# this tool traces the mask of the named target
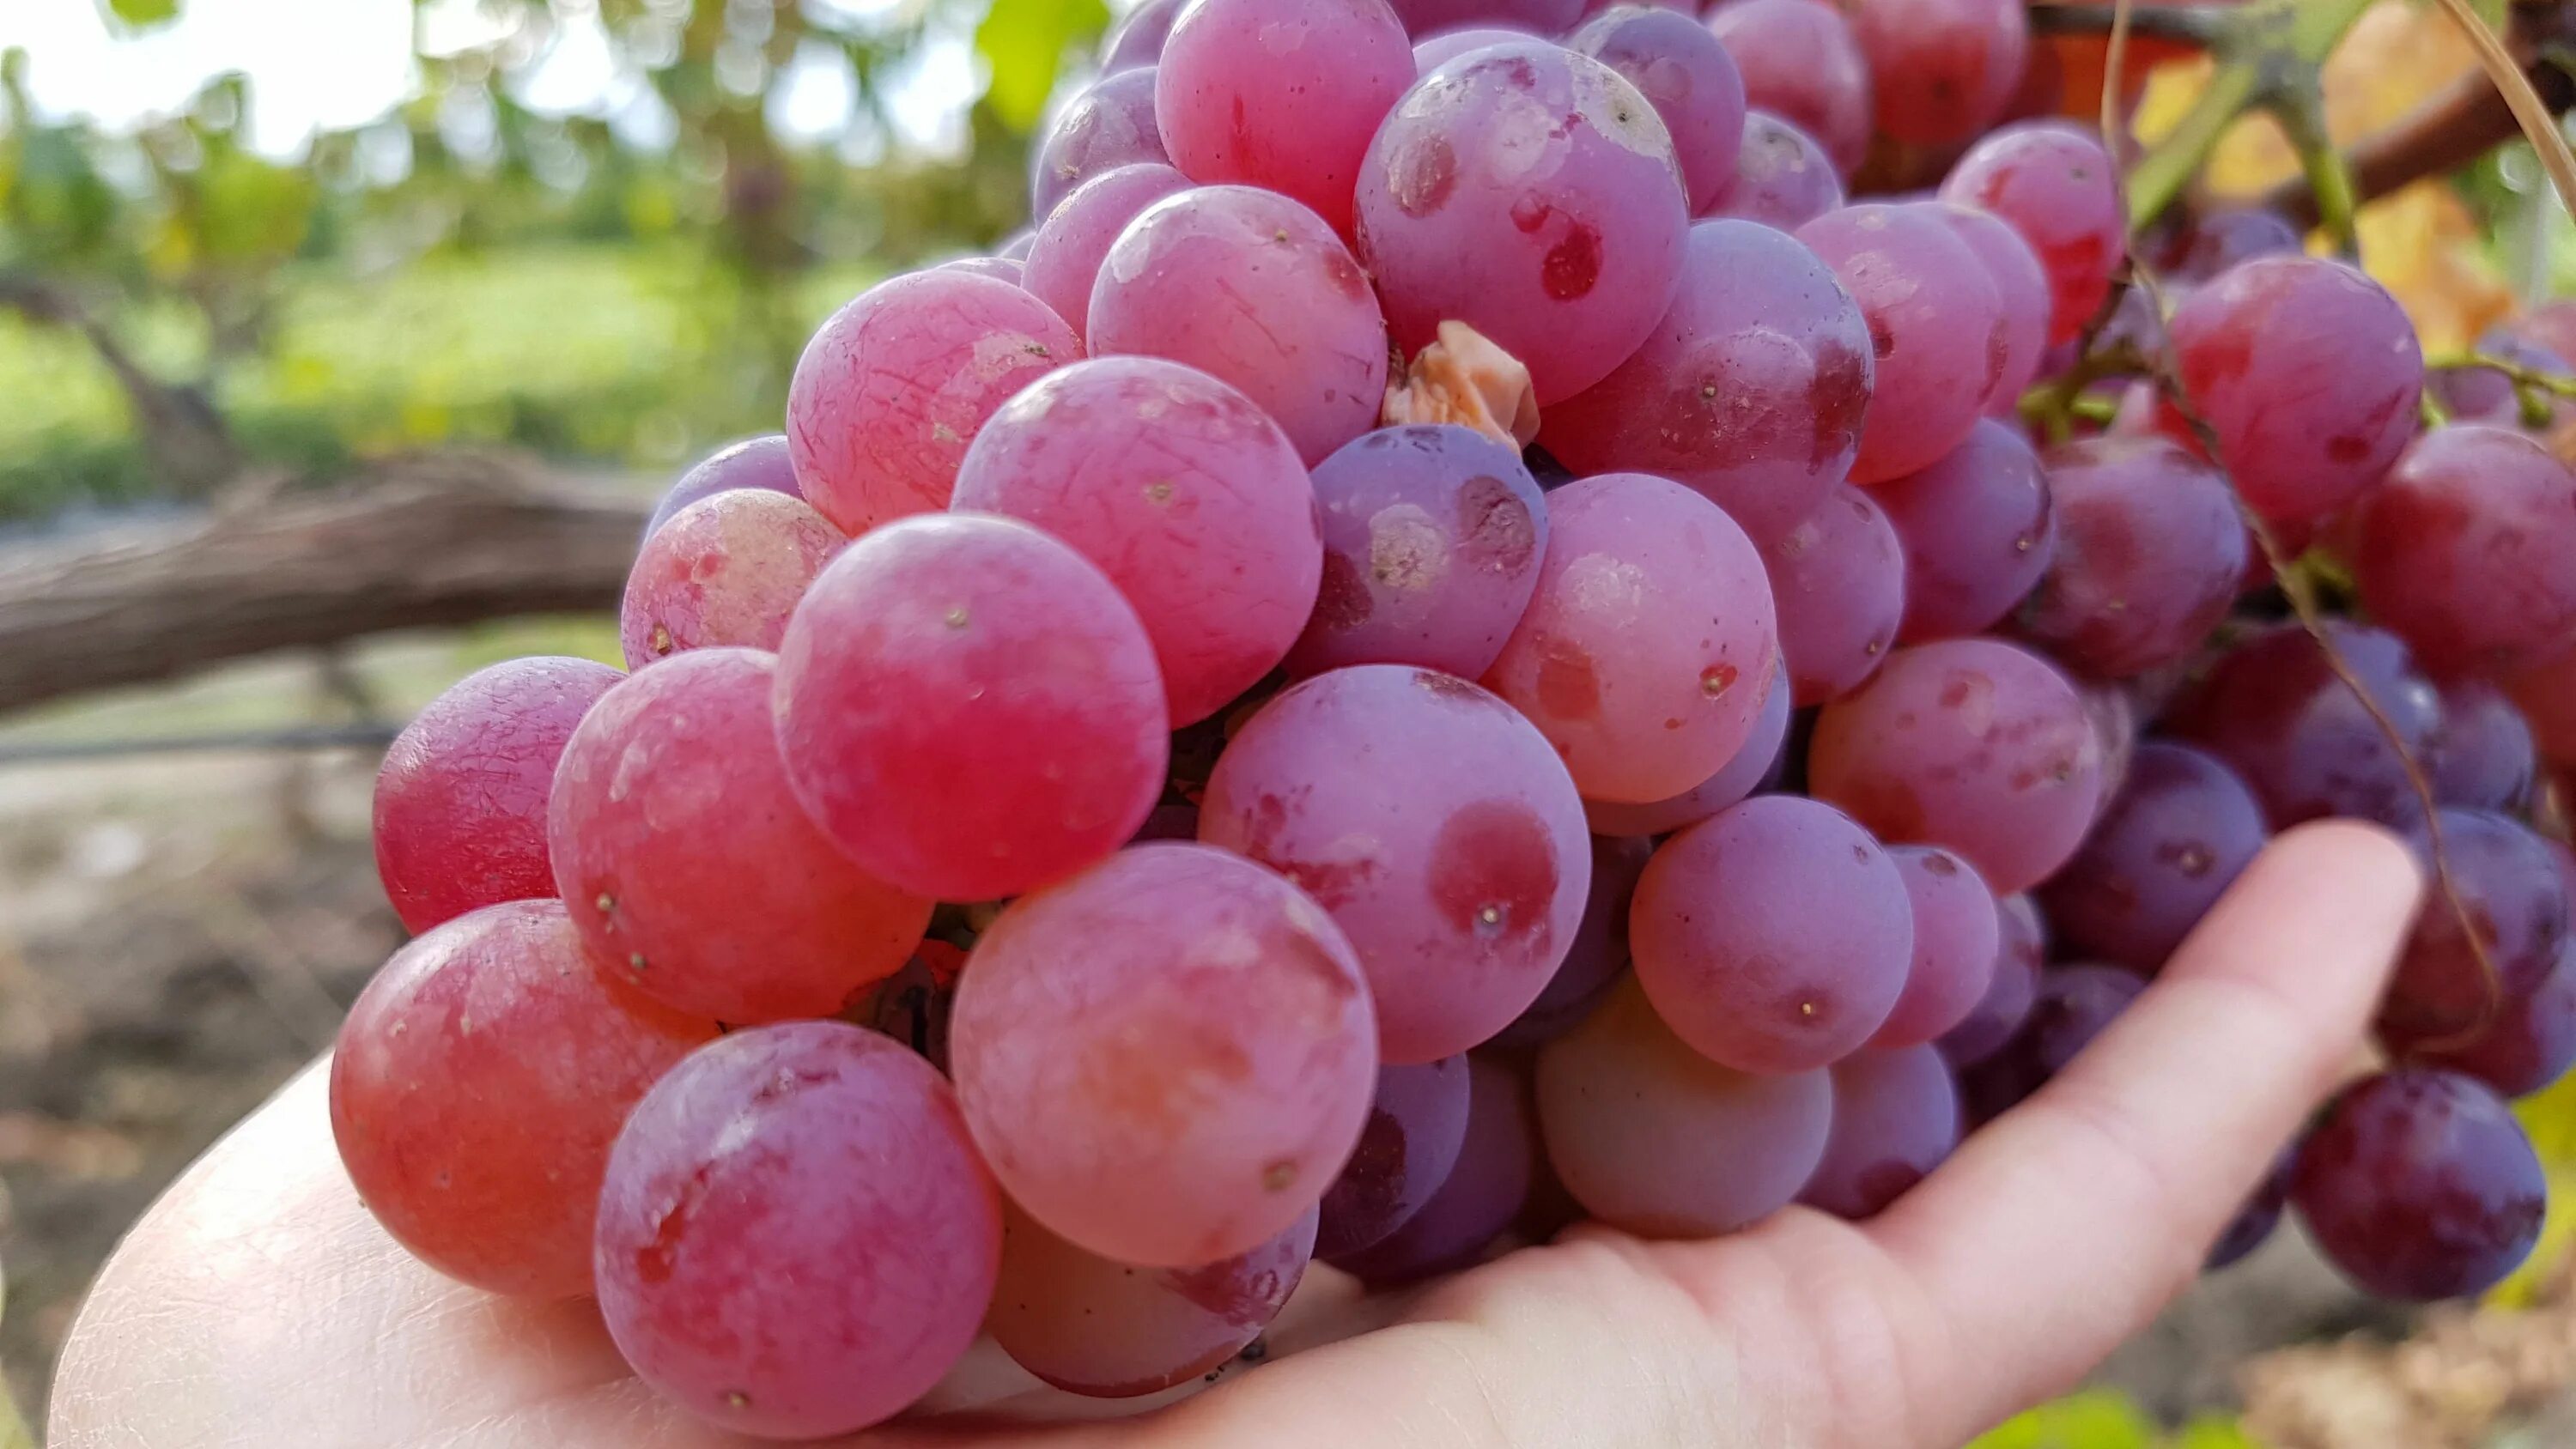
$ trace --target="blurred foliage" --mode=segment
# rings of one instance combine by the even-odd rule
[[[2021,1414],[1975,1441],[1968,1449],[2261,1449],[2260,1445],[2229,1419],[2205,1418],[2169,1434],[2120,1393],[2088,1390]]]

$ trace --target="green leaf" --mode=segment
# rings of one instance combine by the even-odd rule
[[[2160,1437],[2152,1423],[2120,1393],[2090,1390],[2047,1404],[2010,1420],[1973,1443],[1970,1449],[2155,1449]]]
[[[1109,17],[1104,0],[995,0],[976,32],[974,45],[991,70],[987,98],[997,115],[1015,131],[1027,133],[1040,121],[1068,48],[1101,33]]]
[[[178,18],[182,0],[101,0],[104,9],[112,20],[128,28],[143,29],[166,24]]]

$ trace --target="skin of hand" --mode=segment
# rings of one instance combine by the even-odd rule
[[[2075,1381],[2193,1280],[2208,1248],[2297,1124],[2356,1066],[2365,1027],[2421,893],[2414,863],[2386,834],[2345,821],[2291,830],[2255,862],[2136,1005],[2039,1095],[1967,1141],[1951,1160],[1876,1220],[1855,1226],[1797,1207],[1723,1240],[1654,1243],[1589,1226],[1407,1295],[1363,1297],[1346,1277],[1318,1268],[1273,1333],[1271,1361],[1143,1413],[1046,1391],[983,1344],[915,1417],[836,1442],[837,1449],[1543,1449],[1946,1449]],[[623,1368],[590,1304],[504,1302],[448,1282],[408,1258],[369,1219],[338,1165],[325,1119],[325,1074],[310,1070],[208,1153],[135,1229],[104,1271],[62,1356],[49,1442],[55,1449],[710,1449],[741,1443],[660,1402]]]

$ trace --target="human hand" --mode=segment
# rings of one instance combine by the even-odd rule
[[[2039,1095],[1967,1141],[1950,1161],[1876,1220],[1857,1226],[1793,1207],[1748,1232],[1712,1241],[1654,1243],[1589,1226],[1407,1295],[1372,1297],[1318,1264],[1271,1335],[1272,1361],[1125,1420],[1096,1419],[1135,1408],[1043,1390],[983,1344],[914,1418],[845,1440],[847,1449],[1156,1449],[1182,1445],[1435,1449],[1817,1446],[1821,1449],[1943,1449],[2076,1380],[2193,1279],[2209,1246],[2298,1123],[2349,1070],[2420,890],[2412,860],[2381,832],[2340,821],[2287,832],[2249,869],[2140,1001]],[[409,1449],[708,1449],[739,1442],[659,1400],[624,1369],[589,1303],[510,1303],[449,1282],[411,1260],[366,1215],[333,1153],[322,1072],[308,1071],[209,1153],[141,1222],[105,1269],[61,1359],[50,1441],[55,1449]]]

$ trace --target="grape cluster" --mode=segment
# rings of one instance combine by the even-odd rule
[[[404,732],[379,779],[376,845],[410,942],[356,1004],[332,1069],[332,1120],[351,1178],[389,1232],[438,1269],[499,1294],[591,1295],[641,1377],[718,1425],[788,1438],[862,1428],[918,1400],[981,1332],[1038,1379],[1084,1395],[1141,1396],[1210,1372],[1252,1345],[1315,1258],[1379,1285],[1455,1270],[1584,1215],[1650,1237],[1728,1233],[1790,1206],[1873,1215],[2072,1061],[2134,1001],[2275,831],[2324,815],[2381,821],[2443,869],[2377,1023],[2384,1058],[2291,1148],[2211,1260],[2241,1257],[2292,1206],[2331,1259],[2376,1293],[2437,1298],[2491,1285],[2532,1246],[2544,1203],[2539,1164],[2506,1106],[2576,1061],[2575,857],[2539,829],[2576,754],[2576,487],[2529,377],[2566,375],[2576,319],[2535,313],[2485,344],[2512,367],[2433,371],[2391,296],[2263,213],[2216,213],[2133,244],[2167,286],[2136,287],[2116,165],[2087,131],[2025,111],[2033,50],[2018,0],[1729,0],[1707,16],[1545,0],[1147,0],[1036,146],[1033,237],[873,286],[823,324],[795,371],[783,433],[720,452],[678,481],[647,529],[620,620],[629,670],[524,659],[469,677]],[[2317,630],[2286,616],[2263,546],[2301,550],[2340,614]],[[1955,158],[1936,190],[1847,201],[1890,152]]]

